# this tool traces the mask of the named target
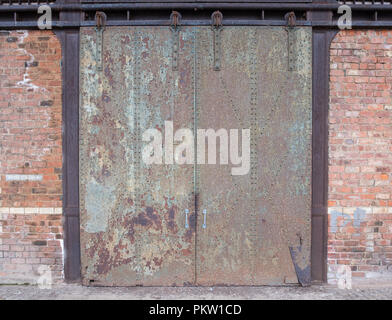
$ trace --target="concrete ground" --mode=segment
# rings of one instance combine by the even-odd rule
[[[207,287],[130,287],[85,287],[80,285],[70,284],[55,285],[50,289],[41,289],[37,286],[33,285],[0,285],[0,300],[39,300],[43,299],[48,300],[112,300],[110,299],[119,300],[123,299],[132,300],[147,299],[162,300],[183,299],[200,300],[212,300],[221,299],[225,300],[236,299],[260,299],[269,300],[273,299],[304,300],[392,300],[392,283],[380,283],[364,284],[353,288],[344,290],[331,285],[314,285],[310,287],[299,287],[295,286],[285,287],[215,287],[211,288]]]

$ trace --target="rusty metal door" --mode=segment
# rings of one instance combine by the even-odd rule
[[[171,32],[169,28],[107,27],[102,38],[102,59],[98,58],[100,33],[92,28],[81,28],[81,61],[80,74],[81,84],[80,137],[80,169],[82,276],[85,284],[98,285],[184,285],[194,283],[195,235],[195,216],[193,190],[193,168],[189,166],[169,165],[148,166],[142,162],[142,132],[149,128],[164,129],[164,120],[172,120],[176,131],[177,126],[188,127],[193,126],[193,88],[190,82],[193,64],[188,61],[192,51],[192,42],[181,41],[183,55],[179,69],[173,72],[171,58]],[[185,209],[189,210],[189,228],[185,228]],[[100,72],[98,63],[103,63]]]
[[[251,285],[297,283],[297,276],[302,283],[310,282],[310,241],[311,189],[310,185],[311,167],[311,34],[310,28],[297,28],[293,30],[280,27],[224,27],[220,35],[220,71],[213,70],[214,52],[214,34],[210,29],[198,33],[198,125],[202,128],[250,129],[250,164],[249,173],[244,175],[232,175],[232,165],[200,165],[198,182],[200,198],[198,203],[197,242],[197,265],[196,282],[201,285]]]
[[[80,173],[82,278],[87,285],[231,285],[283,284],[309,278],[310,246],[311,107],[311,28],[255,27],[225,27],[218,32],[210,27],[182,27],[178,34],[168,27],[107,27],[103,34],[93,28],[81,28],[80,86],[81,90],[80,117]],[[250,129],[250,154],[249,173],[232,176],[232,165],[184,164],[145,165],[142,160],[142,132],[155,127],[165,136],[165,121],[173,121],[173,129],[190,128],[194,134],[196,151],[198,129]],[[221,147],[220,141],[216,146],[218,155]]]

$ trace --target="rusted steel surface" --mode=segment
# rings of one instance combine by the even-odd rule
[[[295,68],[289,72],[287,30],[283,27],[223,27],[219,36],[219,72],[214,67],[216,38],[211,27],[180,27],[177,65],[173,68],[173,36],[170,27],[107,27],[103,35],[103,72],[96,71],[96,31],[92,28],[81,28],[81,44],[80,165],[82,278],[86,285],[249,285],[297,282],[296,270],[309,270],[310,258],[311,96],[311,28],[295,27]],[[141,133],[151,127],[163,131],[165,119],[174,121],[174,131],[180,128],[201,129],[251,129],[251,160],[249,174],[233,176],[229,165],[206,165],[147,165],[141,162]],[[189,209],[189,228],[185,226],[185,209]]]
[[[67,282],[77,282],[81,280],[80,241],[79,200],[79,139],[78,135],[79,129],[79,82],[77,81],[79,74],[79,30],[70,30],[66,31],[57,29],[56,34],[61,42],[62,50],[62,94],[63,98],[62,115],[62,138],[63,160],[62,176],[63,182],[63,212],[64,242],[64,251],[67,253],[64,258],[64,277]],[[72,20],[76,18],[72,15],[65,15],[64,19]]]
[[[323,282],[327,282],[327,262],[328,228],[328,214],[327,210],[328,204],[328,126],[329,100],[329,73],[330,63],[329,50],[331,43],[337,32],[333,30],[313,29],[312,49],[313,53],[312,69],[313,77],[313,107],[312,158],[312,223],[311,274],[312,281]]]
[[[103,37],[103,72],[96,71],[95,47],[96,31],[91,28],[81,29],[81,53],[80,162],[82,276],[84,284],[101,285],[183,285],[194,283],[195,233],[193,189],[192,185],[193,168],[189,166],[165,165],[146,166],[141,160],[142,132],[150,127],[163,130],[164,120],[174,120],[174,129],[192,126],[193,97],[191,52],[192,42],[187,41],[188,33],[180,33],[181,54],[178,70],[173,73],[171,63],[171,32],[168,27],[106,28]],[[190,209],[189,228],[185,228],[185,209]]]
[[[293,72],[287,70],[288,52],[286,45],[288,41],[286,30],[277,28],[260,37],[259,47],[260,51],[258,64],[260,68],[258,92],[260,92],[258,120],[261,128],[261,137],[257,140],[258,166],[258,189],[261,196],[258,200],[257,210],[260,217],[257,222],[259,230],[256,269],[256,279],[270,283],[287,281],[288,282],[295,278],[289,247],[301,247],[301,252],[296,255],[297,259],[293,263],[303,270],[307,269],[310,264],[311,226],[311,156],[312,110],[312,76],[311,69],[312,61],[311,28],[296,28],[293,51],[295,55]]]
[[[248,175],[231,177],[230,166],[214,165],[199,166],[200,177],[199,181],[200,195],[199,212],[207,209],[207,229],[202,228],[203,216],[198,212],[197,247],[197,283],[204,285],[222,284],[227,285],[238,285],[279,284],[297,281],[294,265],[291,258],[289,247],[301,247],[301,251],[295,255],[298,268],[309,271],[310,259],[310,218],[311,196],[310,187],[311,165],[311,60],[311,30],[307,28],[295,28],[296,71],[288,71],[287,29],[278,27],[224,27],[221,33],[221,71],[214,71],[212,67],[213,54],[212,49],[213,35],[211,29],[199,33],[198,50],[199,82],[198,89],[199,128],[251,128],[251,168]]]

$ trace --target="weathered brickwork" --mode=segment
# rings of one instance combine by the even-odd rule
[[[61,208],[62,204],[61,170],[62,166],[61,131],[61,48],[57,37],[50,31],[0,31],[0,188],[0,282],[34,282],[46,270],[44,266],[50,266],[54,279],[61,279],[63,269]]]
[[[330,102],[329,125],[329,240],[328,249],[329,279],[332,283],[342,271],[341,265],[349,265],[354,279],[392,276],[392,104],[392,31],[364,30],[352,30],[348,31],[340,31],[333,41],[330,50]]]

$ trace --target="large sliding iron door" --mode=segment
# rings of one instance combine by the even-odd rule
[[[182,27],[177,35],[170,27],[107,27],[102,36],[102,57],[98,57],[99,33],[92,28],[81,28],[80,169],[82,275],[85,285],[243,285],[297,283],[297,277],[310,277],[311,77],[311,28],[255,27],[225,27],[219,32],[218,41],[211,27]],[[230,156],[227,164],[221,164],[219,154],[226,141],[217,139],[217,164],[178,164],[165,161],[170,155],[163,152],[163,163],[147,165],[142,161],[145,142],[141,137],[147,129],[156,129],[162,133],[164,144],[169,136],[167,122],[173,122],[173,132],[186,127],[197,137],[197,129],[225,129],[228,134],[228,146],[232,142],[230,130],[238,129],[239,151],[247,146],[242,144],[242,129],[250,129],[249,173],[232,176],[232,169],[239,166],[232,163]],[[200,141],[194,140],[195,151]]]

